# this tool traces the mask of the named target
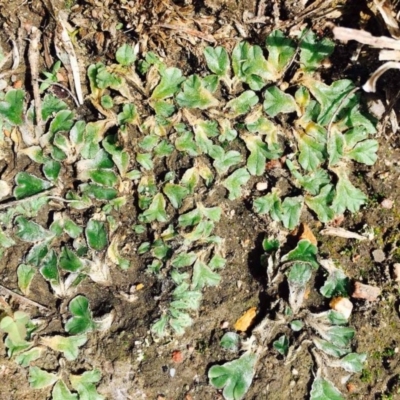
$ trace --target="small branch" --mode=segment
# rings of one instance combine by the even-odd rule
[[[333,33],[336,39],[347,42],[347,41],[354,40],[360,43],[369,45],[374,47],[383,49],[386,48],[396,50],[400,50],[400,41],[398,40],[383,36],[377,37],[373,36],[368,31],[352,29],[350,28],[336,27],[333,29]]]
[[[20,303],[25,303],[38,308],[49,312],[50,311],[51,311],[48,307],[44,306],[41,304],[27,298],[18,294],[11,290],[7,288],[0,284],[0,290],[1,290],[7,294],[12,296],[16,298]]]
[[[15,40],[11,40],[13,46],[12,50],[13,58],[13,63],[11,68],[14,72],[19,66],[20,62],[20,57],[19,50],[17,44]]]
[[[400,61],[400,51],[398,50],[381,50],[379,54],[379,60],[382,61]]]
[[[361,241],[368,240],[368,237],[360,235],[360,234],[346,230],[346,229],[338,227],[328,227],[319,232],[322,235],[335,236],[348,239],[356,239]]]
[[[61,12],[59,12],[57,20],[59,25],[60,31],[58,31],[60,36],[61,41],[63,45],[64,49],[68,55],[73,77],[75,88],[76,93],[79,104],[82,105],[84,102],[82,91],[80,76],[79,66],[74,47],[68,33],[66,16]]]
[[[34,99],[34,103],[36,122],[36,128],[35,135],[37,142],[43,133],[43,126],[41,104],[41,100],[38,81],[39,77],[39,44],[41,36],[40,30],[35,27],[32,27],[30,37],[30,43],[29,47],[28,56],[29,63],[32,80],[33,93]]]
[[[47,196],[48,199],[61,201],[62,202],[71,203],[77,200],[68,200],[58,196]]]
[[[387,71],[390,69],[400,69],[400,64],[399,62],[389,61],[382,65],[372,74],[368,80],[363,86],[364,91],[374,93],[376,90],[376,86],[377,82],[381,75],[382,75]]]
[[[182,26],[171,24],[159,24],[154,26],[157,27],[163,28],[180,31],[188,34],[202,39],[211,43],[216,43],[216,41],[213,36],[209,35],[197,30],[188,28],[184,26]]]
[[[58,83],[54,82],[50,82],[40,79],[37,80],[40,82],[46,82],[46,83],[51,85],[52,86],[56,86],[61,88],[66,91],[71,96],[75,103],[77,107],[80,107],[80,104],[78,100],[70,90],[66,87]]]

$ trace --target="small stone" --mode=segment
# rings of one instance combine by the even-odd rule
[[[0,199],[1,199],[8,196],[11,192],[11,188],[9,184],[5,181],[4,180],[0,180]]]
[[[355,384],[350,382],[350,383],[347,384],[346,387],[349,393],[354,393],[357,389],[356,385]]]
[[[386,256],[384,252],[380,249],[377,249],[373,251],[372,254],[374,261],[378,263],[382,263],[386,258]]]
[[[400,282],[400,263],[395,263],[393,266],[393,275],[396,282]]]
[[[174,377],[176,373],[176,369],[175,368],[171,368],[169,372],[170,372],[170,376],[173,378]]]
[[[244,283],[240,280],[237,281],[237,286],[239,290],[240,290],[243,284]]]
[[[268,182],[258,182],[256,185],[256,189],[259,191],[264,191],[268,189]]]
[[[176,363],[181,363],[183,361],[183,357],[182,352],[178,350],[174,350],[172,353],[172,360]]]
[[[160,394],[157,396],[157,400],[166,400],[166,397],[164,395]]]
[[[354,289],[354,291],[352,295],[353,298],[364,299],[370,301],[376,301],[378,297],[381,293],[381,289],[377,287],[369,285],[363,284],[360,282],[355,282]]]
[[[227,329],[229,326],[229,322],[227,321],[223,321],[220,326],[222,330],[223,329]]]
[[[394,201],[390,199],[384,199],[381,203],[381,207],[387,209],[391,209],[393,207]]]
[[[330,303],[330,307],[334,310],[340,313],[348,320],[352,312],[353,306],[353,305],[349,299],[342,297],[335,297]]]
[[[369,110],[376,118],[380,119],[383,115],[386,110],[386,108],[382,101],[383,100],[373,100],[369,102],[368,101]]]
[[[293,368],[291,372],[292,372],[292,375],[297,376],[299,373],[297,369]]]

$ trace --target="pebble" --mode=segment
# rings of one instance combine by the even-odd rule
[[[170,376],[173,378],[174,377],[176,373],[176,369],[175,368],[171,368],[169,372],[170,372]]]
[[[229,326],[229,322],[227,321],[223,321],[220,326],[222,330],[223,329],[227,329]],[[400,264],[399,265],[400,267]]]
[[[390,199],[384,199],[381,203],[381,207],[387,209],[391,209],[393,207],[394,201]]]
[[[355,298],[360,299],[364,299],[370,301],[376,301],[378,297],[381,293],[381,289],[377,287],[360,283],[361,282],[355,282],[354,288],[354,292],[352,293],[352,297]]]
[[[386,256],[384,252],[380,249],[377,249],[373,251],[372,254],[374,261],[378,263],[382,263],[386,258]]]
[[[353,306],[352,302],[347,298],[341,297],[335,297],[330,303],[330,307],[334,310],[341,313],[348,320],[352,312]]]
[[[400,263],[395,263],[393,266],[393,275],[396,282],[400,282]]]
[[[1,199],[7,196],[11,193],[11,188],[9,184],[6,181],[0,180],[0,199]]]
[[[188,353],[189,355],[193,353],[195,349],[196,348],[192,345],[188,345],[187,347]]]
[[[172,353],[172,360],[176,363],[181,363],[183,361],[183,357],[182,352],[178,350],[174,350]]]
[[[264,191],[268,189],[268,182],[258,182],[256,185],[256,189],[259,191]]]

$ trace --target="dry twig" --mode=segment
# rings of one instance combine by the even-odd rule
[[[363,236],[354,232],[349,231],[343,228],[335,227],[327,227],[320,232],[321,235],[335,236],[348,239],[356,239],[361,241],[368,240],[367,236]]]
[[[198,37],[208,42],[212,43],[216,43],[216,41],[213,36],[204,33],[200,31],[188,28],[184,26],[171,24],[159,24],[155,26],[179,31],[186,33],[192,36]]]
[[[41,304],[20,295],[9,289],[0,284],[0,290],[11,296],[17,298],[15,299],[21,303],[25,303],[38,308],[46,311],[48,312],[51,310],[47,307]]]
[[[30,42],[28,54],[28,60],[29,60],[32,82],[34,101],[36,124],[35,133],[36,140],[37,142],[43,133],[43,126],[41,104],[41,100],[38,81],[39,77],[39,44],[41,36],[40,30],[35,27],[32,27],[30,37]]]

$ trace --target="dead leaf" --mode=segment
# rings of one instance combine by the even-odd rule
[[[247,331],[254,321],[257,312],[257,308],[255,307],[251,307],[253,308],[248,309],[236,322],[234,325],[235,330],[245,332],[243,331]]]
[[[304,239],[315,245],[317,245],[317,241],[314,235],[311,230],[308,226],[307,224],[302,223],[296,228],[290,232],[290,236],[294,238],[295,240],[299,241]]]
[[[390,0],[374,0],[374,4],[380,13],[392,37],[396,39],[400,39],[400,31],[399,26],[395,17],[394,16],[395,14],[392,6]]]
[[[314,235],[313,233],[307,224],[301,223],[299,229],[300,237],[299,235],[299,240],[307,239],[309,242],[316,246],[317,246],[317,240]]]
[[[278,168],[282,168],[286,160],[286,157],[281,157],[283,158],[268,161],[266,164],[266,169],[267,171]]]

